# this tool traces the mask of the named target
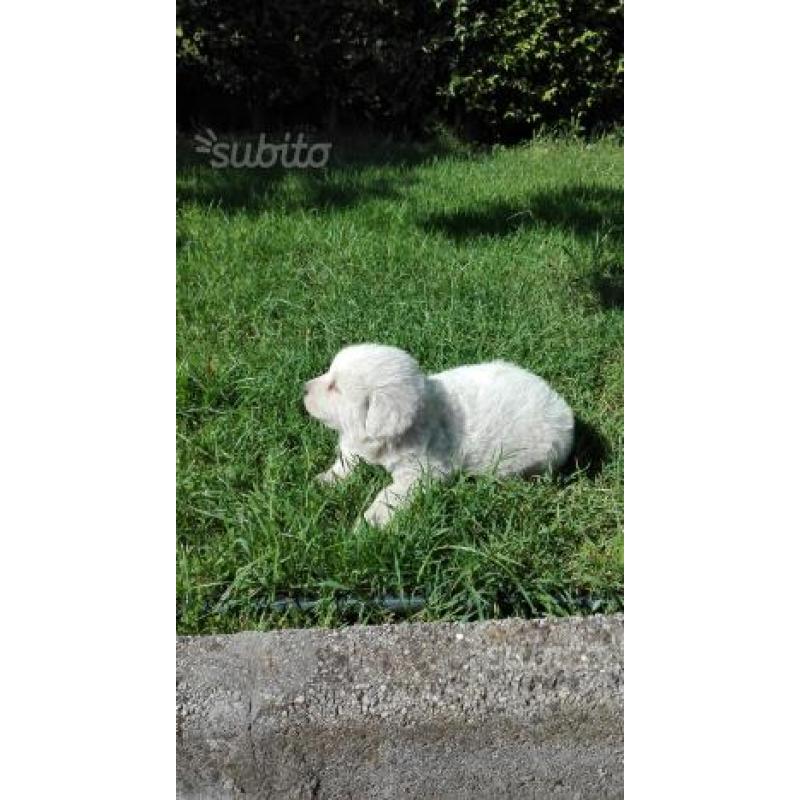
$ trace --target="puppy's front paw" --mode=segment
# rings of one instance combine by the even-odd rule
[[[384,502],[376,499],[364,514],[364,519],[369,524],[378,527],[384,527],[390,520],[394,513],[393,509]]]

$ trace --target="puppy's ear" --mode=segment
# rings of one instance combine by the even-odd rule
[[[408,383],[396,384],[375,390],[369,395],[365,426],[366,432],[371,437],[377,439],[389,439],[402,435],[412,424],[421,404],[422,392],[421,382],[409,381]]]

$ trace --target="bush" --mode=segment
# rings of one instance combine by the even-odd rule
[[[178,0],[178,124],[204,124],[262,129],[301,123],[333,128],[342,123],[407,134],[418,134],[441,122],[473,137],[493,141],[523,138],[540,126],[570,125],[584,130],[622,122],[622,46],[623,8],[620,0],[581,3],[568,0],[379,0],[300,0],[291,4],[271,0]]]
[[[541,126],[565,126],[584,130],[622,122],[623,34],[623,6],[621,0],[589,3],[566,0],[510,0],[489,3],[484,0],[463,0],[455,4],[453,38],[455,54],[448,84],[444,92],[450,115],[480,138],[493,140],[522,137]]]

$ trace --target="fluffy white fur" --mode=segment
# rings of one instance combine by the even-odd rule
[[[392,484],[380,492],[364,516],[371,525],[386,525],[395,509],[406,503],[413,488],[425,473],[440,479],[459,469],[472,474],[493,471],[500,475],[526,475],[557,468],[567,459],[573,443],[574,419],[568,404],[541,378],[510,363],[500,361],[460,367],[425,377],[414,358],[398,348],[374,344],[359,344],[339,351],[326,373],[305,383],[304,403],[308,413],[340,434],[336,461],[317,478],[327,484],[347,477],[359,459],[384,467],[392,476]]]

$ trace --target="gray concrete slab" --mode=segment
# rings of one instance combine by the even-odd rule
[[[438,798],[585,798],[622,796],[623,616],[504,621],[464,624],[403,624],[333,630],[313,629],[203,637],[179,637],[177,644],[177,742],[178,796],[185,800],[241,798]]]

